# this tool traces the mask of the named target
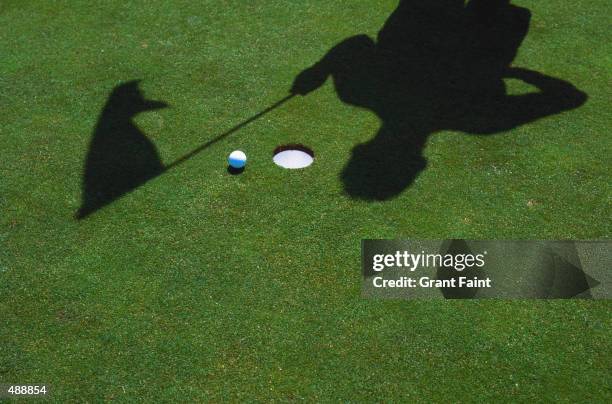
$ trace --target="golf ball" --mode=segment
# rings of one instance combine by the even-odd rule
[[[231,167],[239,169],[244,167],[246,163],[247,159],[246,154],[239,150],[238,150],[231,152],[228,158],[228,163]]]

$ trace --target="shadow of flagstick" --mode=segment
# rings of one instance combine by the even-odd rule
[[[244,121],[235,126],[211,140],[201,145],[195,149],[171,163],[165,166],[163,172],[166,172],[180,165],[216,143],[239,130],[254,121],[260,118],[266,114],[281,106],[295,96],[295,94],[290,94],[285,97]]]

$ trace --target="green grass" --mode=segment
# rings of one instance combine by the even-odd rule
[[[373,203],[348,198],[339,177],[353,147],[372,138],[381,124],[375,114],[341,103],[329,82],[317,92],[295,99],[174,170],[151,181],[81,222],[72,219],[80,204],[81,173],[90,137],[110,90],[121,82],[140,78],[147,98],[169,102],[170,108],[138,115],[137,123],[156,145],[164,161],[170,162],[284,96],[296,75],[343,39],[362,32],[374,37],[396,5],[396,1],[162,1],[0,1],[0,290],[0,382],[50,382],[57,401],[117,399],[192,400],[248,399],[358,401],[498,401],[610,401],[610,301],[373,301],[360,298],[360,240],[364,238],[609,239],[611,234],[610,131],[612,48],[609,39],[609,3],[603,0],[573,2],[515,1],[533,12],[532,28],[514,64],[567,80],[590,95],[584,107],[537,121],[502,134],[484,137],[442,131],[430,137],[425,153],[429,165],[412,186],[393,200]],[[318,153],[315,165],[298,173],[280,170],[271,163],[271,152],[279,143],[307,143]],[[224,158],[237,147],[248,152],[249,165],[243,176],[229,177]]]

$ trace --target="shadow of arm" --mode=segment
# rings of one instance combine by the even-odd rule
[[[588,98],[587,94],[574,87],[571,83],[523,68],[509,68],[503,78],[515,78],[537,88],[541,91],[520,95],[502,97],[499,101],[493,101],[476,109],[462,130],[475,134],[486,135],[506,131],[542,118],[578,108],[584,104]]]
[[[351,67],[362,54],[364,50],[372,51],[375,46],[371,38],[365,35],[358,35],[343,41],[335,46],[319,61],[312,66],[302,71],[295,79],[290,92],[293,94],[305,95],[321,87],[326,81],[329,76],[334,74],[344,66]]]

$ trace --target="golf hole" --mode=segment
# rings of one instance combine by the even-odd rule
[[[311,165],[314,161],[314,152],[310,149],[302,145],[283,145],[285,146],[280,146],[275,149],[273,155],[273,162],[280,167],[287,169],[302,169]]]

